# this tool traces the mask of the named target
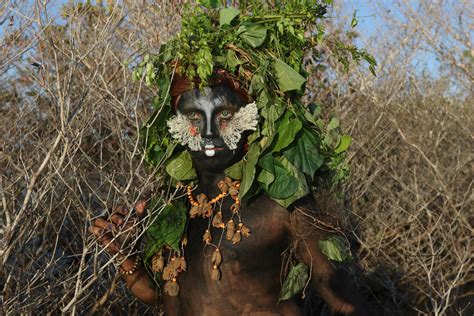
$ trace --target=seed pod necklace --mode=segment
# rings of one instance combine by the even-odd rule
[[[232,241],[233,245],[241,242],[242,236],[247,237],[250,235],[250,229],[242,223],[240,211],[241,209],[241,204],[238,197],[240,186],[240,181],[234,181],[227,177],[218,182],[218,187],[221,193],[215,197],[209,200],[205,194],[198,194],[195,200],[192,193],[193,189],[191,186],[187,186],[187,195],[191,206],[190,213],[191,218],[199,216],[209,219],[208,226],[203,235],[203,241],[206,246],[212,246],[215,248],[211,256],[211,264],[212,268],[210,272],[211,279],[216,281],[220,280],[221,274],[219,267],[222,262],[222,256],[220,248],[224,235],[227,240]],[[223,200],[230,195],[233,202],[230,208],[230,218],[225,224],[222,211]],[[222,229],[220,236],[217,243],[213,243],[213,237],[211,233],[211,226],[217,229]]]

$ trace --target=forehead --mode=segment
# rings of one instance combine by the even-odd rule
[[[184,112],[192,110],[200,110],[205,112],[212,111],[218,108],[224,108],[237,110],[241,107],[245,105],[237,93],[225,86],[220,86],[211,89],[207,87],[201,90],[197,89],[192,90],[185,93],[180,98],[177,108],[178,112]]]

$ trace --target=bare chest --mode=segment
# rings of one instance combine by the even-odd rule
[[[226,229],[212,227],[209,221],[204,219],[191,219],[188,229],[188,235],[189,243],[185,250],[188,263],[188,270],[180,279],[180,296],[185,303],[183,307],[207,309],[214,308],[232,315],[231,311],[237,311],[246,306],[256,310],[267,310],[275,309],[280,288],[280,272],[282,260],[282,254],[288,246],[290,242],[287,232],[288,222],[288,211],[280,207],[266,197],[262,197],[250,205],[243,205],[239,217],[231,216],[231,212],[225,209],[227,205],[222,206],[223,222],[227,223],[231,218],[235,221],[237,226],[240,221],[251,230],[248,237],[243,236],[239,242],[227,239]],[[217,281],[212,277],[213,269],[217,269],[212,260],[212,255],[216,248],[221,252],[222,262],[217,266],[219,277]],[[210,230],[212,240],[210,244],[203,243],[203,235],[206,229]]]

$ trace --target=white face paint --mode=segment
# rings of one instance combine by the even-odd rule
[[[205,145],[204,148],[205,148],[205,152],[206,156],[211,157],[215,155],[215,150],[210,148],[214,148],[214,145]]]
[[[170,118],[167,122],[171,136],[179,142],[182,146],[188,146],[190,150],[195,151],[199,151],[202,149],[202,145],[203,141],[200,133],[188,118],[180,113]]]
[[[237,145],[241,138],[244,131],[251,130],[256,130],[258,123],[258,108],[255,102],[254,102],[240,108],[238,112],[234,114],[234,115],[225,126],[220,128],[220,135],[229,149],[233,150],[237,148]]]

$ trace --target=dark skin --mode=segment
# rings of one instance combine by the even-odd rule
[[[200,218],[190,219],[187,234],[189,242],[185,250],[188,269],[179,275],[178,280],[180,288],[178,296],[172,297],[164,294],[165,315],[303,315],[302,310],[293,299],[277,303],[281,287],[280,278],[283,261],[282,253],[291,248],[295,257],[312,268],[311,285],[326,302],[333,314],[358,315],[371,315],[363,301],[351,288],[349,279],[342,273],[322,254],[317,242],[323,235],[318,214],[319,210],[313,198],[308,196],[300,201],[290,210],[281,207],[265,195],[260,195],[251,201],[242,203],[241,215],[243,223],[251,229],[251,235],[235,245],[224,236],[219,246],[223,260],[219,268],[222,274],[219,281],[212,280],[210,257],[216,246],[203,244],[202,237],[208,226],[208,220]],[[205,193],[209,198],[220,194],[217,184],[224,176],[224,169],[242,158],[244,153],[245,134],[241,139],[236,150],[229,150],[218,133],[244,103],[227,87],[216,87],[205,95],[196,90],[185,93],[180,100],[177,111],[187,116],[195,127],[200,131],[205,143],[214,145],[215,153],[211,156],[204,151],[190,151],[198,176],[199,184],[193,194]],[[149,287],[145,270],[140,267],[135,273],[125,279],[133,294],[148,304],[156,304],[157,295],[154,289]],[[123,214],[118,214],[109,221],[97,219],[91,229],[111,254],[116,253],[119,249],[119,245],[102,234],[110,222],[115,225],[124,220]],[[223,200],[222,211],[225,223],[230,217],[230,206],[233,202],[229,197]],[[218,244],[223,229],[211,228],[213,243]],[[122,265],[124,270],[130,269],[133,264],[133,258],[128,258]],[[137,214],[144,213],[142,208]]]

